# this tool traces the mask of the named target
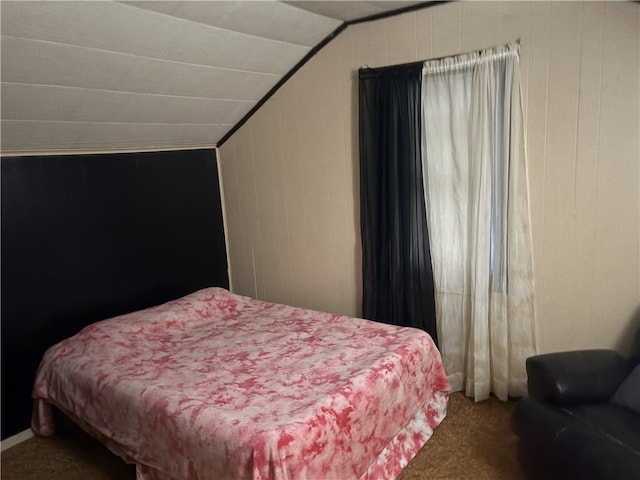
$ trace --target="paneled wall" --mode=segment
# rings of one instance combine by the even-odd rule
[[[44,352],[54,344],[96,321],[163,303],[208,286],[228,287],[227,262],[216,158],[212,150],[63,156],[4,157],[0,160],[1,196],[1,310],[1,435],[3,439],[30,427],[33,379]]]
[[[362,66],[381,66],[445,56],[520,40],[522,88],[526,121],[535,269],[538,349],[542,352],[583,347],[625,347],[631,327],[640,321],[640,4],[632,2],[463,2],[451,3],[347,28],[294,76],[221,148],[222,172],[227,213],[232,279],[236,292],[275,301],[359,316],[361,297],[359,218],[357,95],[357,69]]]

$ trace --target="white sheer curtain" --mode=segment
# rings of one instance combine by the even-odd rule
[[[535,353],[533,270],[528,187],[519,70],[518,43],[503,47],[426,62],[423,71],[423,166],[425,193],[434,277],[437,327],[444,364],[453,390],[463,390],[478,401],[488,398],[491,391],[500,399],[526,394],[525,358]]]

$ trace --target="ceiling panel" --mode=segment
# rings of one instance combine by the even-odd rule
[[[309,51],[309,47],[276,41],[222,29],[112,1],[83,2],[37,1],[33,2],[9,1],[3,2],[1,23],[3,36],[36,39],[132,54],[138,56],[162,59],[248,71],[272,73],[284,73]],[[216,2],[202,2],[211,5]]]
[[[131,124],[71,122],[53,122],[10,120],[2,120],[1,133],[3,148],[10,152],[35,153],[50,153],[58,151],[101,151],[139,149],[169,149],[181,147],[203,147],[212,146],[210,138],[218,138],[225,134],[232,125]],[[23,148],[26,144],[30,148]]]
[[[148,123],[192,123],[215,124],[234,124],[241,119],[242,115],[256,103],[255,101],[238,101],[119,92],[107,90],[92,90],[77,88],[51,86],[16,84],[4,84],[2,91],[2,103],[3,119],[14,120],[39,120],[89,122]]]
[[[25,153],[42,151],[47,152],[65,150],[73,151],[81,134],[82,127],[76,124],[70,125],[62,123],[6,120],[3,117],[0,127],[0,139],[2,143],[2,151],[4,155],[8,152]]]
[[[95,143],[106,149],[113,148],[127,148],[131,145],[135,147],[150,148],[174,148],[178,146],[203,146],[210,145],[209,140],[211,136],[224,135],[232,125],[167,124],[137,124],[133,125],[110,123],[88,123],[84,129],[77,144],[76,148],[85,148]]]
[[[311,47],[317,44],[319,38],[323,38],[342,23],[340,20],[323,16],[318,14],[309,15],[309,12],[281,2],[259,1],[242,2],[234,1],[217,1],[214,10],[201,1],[135,1],[125,3],[149,10],[163,13],[227,30],[244,33],[250,35]],[[251,15],[247,15],[246,9],[250,3]]]
[[[258,100],[280,79],[280,75],[247,72],[154,59],[137,57],[132,55],[36,40],[2,37],[1,53],[2,65],[1,77],[3,82],[40,84],[45,85],[70,86],[131,92],[211,98],[225,98],[241,100]]]
[[[1,123],[0,146],[3,155],[84,151],[102,151],[214,146],[300,61],[345,21],[418,3],[401,1],[332,2],[228,1],[24,1],[2,0],[0,20]]]
[[[367,1],[363,0],[347,1],[348,0],[327,1],[301,0],[303,1],[286,1],[286,3],[308,11],[335,18],[345,21],[352,21],[380,14],[394,10],[421,4],[426,2],[414,1]]]

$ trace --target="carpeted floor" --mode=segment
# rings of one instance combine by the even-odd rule
[[[435,431],[433,436],[404,470],[399,480],[483,479],[516,480],[524,478],[516,458],[516,438],[509,428],[509,418],[514,404],[501,402],[494,398],[477,404],[460,393],[451,394],[447,417]],[[52,438],[33,438],[2,452],[1,457],[1,480],[135,480],[135,467],[126,464],[94,440],[72,426],[66,425]]]
[[[492,396],[489,400],[477,403],[460,393],[454,393],[450,397],[447,416],[425,445],[404,470],[398,480],[467,480],[520,480],[525,478],[517,460],[517,438],[510,428],[510,418],[515,402],[501,402]]]

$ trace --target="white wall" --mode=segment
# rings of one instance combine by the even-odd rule
[[[538,346],[540,352],[587,347],[624,347],[633,322],[640,316],[640,4],[629,2],[514,2],[455,2],[347,28],[285,84],[222,148],[220,152],[228,221],[231,267],[236,291],[260,298],[352,315],[360,315],[361,290],[359,220],[357,93],[357,69],[362,66],[382,66],[440,57],[521,40],[521,76],[526,119],[534,246]]]

